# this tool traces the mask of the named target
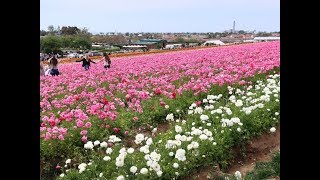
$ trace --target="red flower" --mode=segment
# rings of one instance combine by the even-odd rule
[[[160,104],[163,108],[166,104],[165,102],[161,101]]]
[[[172,94],[172,98],[176,98],[176,93],[173,92]]]
[[[61,169],[61,168],[58,164],[56,167],[57,170]]]
[[[102,99],[103,104],[107,105],[108,104],[108,100],[105,98]]]
[[[118,128],[113,128],[114,132],[119,133],[120,131],[120,129]]]
[[[161,94],[161,90],[160,89],[156,89],[155,92],[156,95],[160,95]]]
[[[59,119],[60,121],[64,121],[65,119],[65,118],[60,116]]]
[[[196,104],[198,107],[201,105],[201,101],[197,101]]]
[[[49,121],[49,122],[51,126],[55,126],[56,125],[55,121]]]

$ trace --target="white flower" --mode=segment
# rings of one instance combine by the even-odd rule
[[[277,99],[274,101],[279,102],[279,99]]]
[[[60,173],[60,177],[64,177],[65,175],[63,172],[61,175]]]
[[[187,147],[187,150],[191,150],[193,147],[192,143],[191,145],[190,143]]]
[[[227,107],[226,112],[229,116],[230,115],[232,114],[232,111],[228,108]]]
[[[211,126],[211,123],[208,123],[205,125],[210,126]]]
[[[169,152],[169,156],[173,156],[175,154],[173,152]]]
[[[169,107],[169,105],[165,105],[165,109],[168,109]]]
[[[213,142],[214,147],[216,145],[218,144],[215,142]]]
[[[216,112],[216,113],[221,114],[222,114],[222,110],[221,109],[217,109]]]
[[[179,113],[180,111],[181,110],[177,109],[176,112]]]
[[[174,119],[174,117],[173,113],[171,113],[166,116],[166,120],[171,121],[175,120]]]
[[[186,120],[182,120],[182,124],[185,124],[186,122]]]
[[[71,159],[67,159],[66,161],[66,165],[67,164],[71,163]]]
[[[186,160],[185,153],[186,151],[183,149],[179,149],[176,151],[175,158],[176,158],[180,161],[185,161]]]
[[[174,163],[173,166],[174,168],[178,168],[179,166],[179,164],[178,163]]]
[[[102,177],[103,175],[103,173],[101,173],[100,172],[99,177]]]
[[[90,141],[88,141],[85,145],[84,143],[84,148],[87,149],[93,149],[94,146],[92,142]]]
[[[88,165],[92,165],[92,162],[89,162]]]
[[[100,147],[108,147],[108,143],[104,142],[102,142],[101,144],[100,142]]]
[[[279,112],[275,112],[275,115],[278,116],[279,114]]]
[[[116,165],[117,167],[121,167],[124,166],[124,161],[123,160],[121,161],[116,161]]]
[[[182,131],[182,127],[177,125],[175,126],[175,130],[177,133],[181,133]]]
[[[176,174],[174,175],[179,176],[179,173],[177,172],[174,173]]]
[[[210,105],[211,104],[215,103],[215,101],[213,100],[209,100]]]
[[[87,164],[85,163],[80,163],[82,164],[78,165],[78,169],[86,168]]]
[[[136,173],[137,169],[137,167],[136,166],[132,166],[130,169],[131,174],[132,173]]]
[[[202,114],[203,113],[203,109],[201,107],[197,107],[194,111],[195,113]]]
[[[119,175],[121,176],[118,176],[116,180],[124,180],[125,179],[123,175]]]
[[[207,103],[209,101],[207,99],[203,99],[203,103]]]
[[[146,168],[142,168],[140,171],[141,174],[147,174],[148,173],[148,169]]]
[[[94,143],[94,146],[96,146],[100,144],[100,141],[96,140]]]
[[[146,142],[147,145],[149,146],[153,143],[152,138],[148,138]]]
[[[111,158],[108,156],[106,156],[102,159],[105,161],[109,161]]]
[[[157,128],[154,128],[152,131],[152,133],[156,133],[157,132]]]
[[[236,180],[242,180],[241,173],[238,171],[236,171],[235,174]]]
[[[210,118],[206,115],[202,115],[204,114],[200,115],[200,119],[203,121],[205,121],[209,119]]]
[[[106,154],[110,154],[114,151],[110,148],[107,148],[106,150]]]
[[[85,172],[85,168],[81,168],[79,171],[80,175],[84,170]]]
[[[126,148],[124,147],[120,149],[119,152],[121,154],[125,153],[126,152]]]
[[[188,110],[188,114],[193,114],[193,110]]]
[[[163,173],[162,171],[157,171],[158,178],[159,177],[161,177]]]
[[[141,144],[142,141],[144,141],[144,135],[142,134],[137,134],[135,138],[135,143],[137,144]]]
[[[209,138],[204,134],[202,134],[198,137],[202,140],[205,140]]]
[[[241,128],[239,126],[237,129],[238,132],[241,132]]]
[[[237,107],[241,107],[243,104],[242,100],[237,100],[235,104]]]
[[[193,148],[196,149],[199,147],[199,143],[194,141],[192,142],[191,143]]]
[[[270,132],[273,133],[276,131],[276,128],[272,127],[271,129],[270,127]]]
[[[126,151],[130,154],[132,154],[134,151],[134,149],[132,148],[130,148]]]
[[[195,124],[195,122],[193,122],[192,125],[193,127]]]

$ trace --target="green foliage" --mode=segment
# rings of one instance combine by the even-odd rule
[[[278,153],[275,153],[271,162],[262,162],[256,163],[255,167],[253,171],[248,173],[245,177],[245,180],[249,180],[264,179],[280,176],[280,152],[276,152]]]

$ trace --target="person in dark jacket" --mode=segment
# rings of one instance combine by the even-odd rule
[[[84,58],[80,60],[75,61],[78,62],[82,62],[82,66],[86,71],[89,70],[90,66],[90,64],[91,62],[95,64],[97,63],[95,62],[90,59],[88,54],[86,54],[85,58]]]

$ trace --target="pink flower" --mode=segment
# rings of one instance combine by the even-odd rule
[[[87,142],[87,138],[88,137],[84,136],[80,139],[85,143]]]
[[[138,121],[139,118],[135,116],[136,117],[133,117],[134,122],[135,121]]]
[[[87,130],[83,130],[79,133],[82,135],[86,135],[87,134]]]
[[[107,129],[111,127],[110,126],[108,123],[106,126]]]
[[[77,127],[83,127],[83,121],[79,120],[78,122],[77,120]]]
[[[161,101],[160,104],[163,108],[166,104],[165,102]]]
[[[92,124],[89,122],[88,122],[84,125],[88,128],[90,128]]]
[[[125,131],[124,134],[127,135],[130,133],[127,131]]]

